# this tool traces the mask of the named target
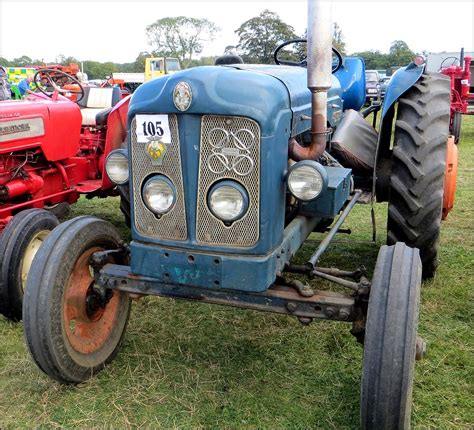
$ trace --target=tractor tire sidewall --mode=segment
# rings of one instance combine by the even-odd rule
[[[6,227],[0,237],[0,254],[2,259],[0,266],[0,312],[13,321],[20,321],[22,317],[22,306],[24,293],[22,279],[22,267],[25,253],[30,243],[33,236],[41,231],[52,231],[59,223],[56,216],[43,209],[28,209],[14,216],[12,220]]]
[[[448,130],[449,126],[450,94],[449,79],[439,74],[424,74],[417,83],[399,99],[395,127],[394,146],[392,154],[387,227],[387,241],[389,245],[404,241],[408,246],[419,248],[423,267],[423,278],[433,277],[438,265],[438,252],[443,199]]]
[[[460,139],[461,130],[462,118],[462,114],[459,112],[455,112],[453,116],[452,127],[451,133],[454,137],[455,139],[455,143],[458,144]]]
[[[120,185],[122,186],[118,186],[118,190],[120,197],[120,209],[124,216],[126,225],[130,228],[131,228],[131,211],[130,196],[129,185]]]
[[[377,430],[381,429],[388,430],[409,429],[410,419],[414,370],[421,283],[421,263],[418,250],[408,247],[402,243],[398,243],[394,246],[383,246],[380,250],[371,285],[364,344],[363,370],[361,384],[361,425],[363,429]]]
[[[129,316],[131,304],[129,295],[125,293],[113,293],[120,294],[119,307],[113,330],[103,346],[98,350],[90,354],[82,354],[73,349],[66,335],[63,316],[63,293],[73,269],[79,257],[89,249],[96,247],[107,249],[115,249],[119,246],[120,236],[111,224],[93,217],[84,216],[73,219],[61,225],[47,238],[34,261],[32,269],[38,275],[28,279],[27,289],[24,302],[24,321],[27,344],[34,359],[42,370],[51,377],[62,383],[78,383],[89,379],[115,357],[125,331]]]

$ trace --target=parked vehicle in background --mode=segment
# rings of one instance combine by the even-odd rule
[[[0,313],[12,320],[20,320],[22,316],[22,299],[29,269],[36,252],[49,233],[58,223],[57,218],[65,214],[69,205],[76,202],[81,194],[89,198],[117,195],[115,184],[110,181],[105,171],[105,160],[111,150],[120,148],[126,137],[126,122],[129,99],[122,99],[119,88],[107,88],[87,87],[74,77],[56,69],[42,69],[35,74],[34,80],[40,92],[28,95],[25,100],[7,100],[0,103]]]
[[[459,57],[451,56],[446,57],[440,64],[439,72],[449,77],[451,82],[451,99],[450,122],[450,132],[454,137],[456,145],[459,141],[461,129],[462,115],[474,115],[474,88],[472,85],[471,77],[474,70],[474,64],[471,56],[465,56],[463,47],[460,52]]]
[[[382,99],[384,98],[388,85],[389,82],[391,78],[389,77],[382,77],[379,83],[380,85],[380,95]]]
[[[379,82],[380,80],[380,76],[377,70],[366,70],[365,74],[366,92],[366,102],[369,103],[374,100],[380,100],[380,86]]]
[[[152,79],[166,75],[175,73],[177,71],[181,70],[179,62],[177,58],[165,57],[151,57],[145,59],[145,73],[137,73],[129,72],[131,73],[119,72],[113,73],[112,77],[114,81],[122,81],[121,89],[125,89],[132,93],[143,83]]]

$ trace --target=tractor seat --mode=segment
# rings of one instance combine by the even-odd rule
[[[113,107],[121,100],[121,92],[119,87],[109,87],[105,88],[95,87],[84,87],[84,96],[78,103],[81,109],[82,119],[82,126],[93,126],[104,125],[106,124],[108,115]]]

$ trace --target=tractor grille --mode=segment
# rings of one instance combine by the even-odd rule
[[[133,176],[134,220],[138,231],[145,236],[153,238],[158,238],[173,240],[187,240],[187,230],[182,171],[181,166],[181,159],[177,117],[169,114],[169,122],[171,137],[171,144],[167,146],[162,165],[153,165],[145,149],[145,144],[137,144],[136,119],[132,119],[131,132],[131,157]],[[145,205],[142,199],[141,192],[144,181],[151,175],[161,174],[167,176],[174,184],[176,188],[176,203],[170,211],[158,219]]]
[[[199,173],[196,224],[196,239],[202,243],[216,245],[226,245],[246,247],[253,246],[259,239],[260,157],[260,128],[255,121],[242,117],[231,117],[206,115],[202,117],[201,122]],[[234,222],[231,226],[227,226],[210,212],[207,203],[207,196],[210,188],[215,182],[225,179],[237,181],[246,189],[249,199],[249,208],[243,218]]]

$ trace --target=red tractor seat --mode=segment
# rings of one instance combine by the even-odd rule
[[[116,105],[121,99],[121,92],[119,87],[108,87],[104,88],[96,87],[84,87],[85,95],[78,103],[81,108],[82,120],[82,126],[92,126],[103,125],[107,122],[107,117],[110,112],[112,107]]]

